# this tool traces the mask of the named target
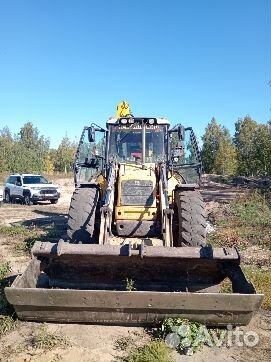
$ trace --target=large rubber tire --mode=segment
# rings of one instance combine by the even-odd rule
[[[178,242],[178,246],[206,246],[206,213],[204,204],[203,199],[199,191],[195,190],[180,190],[175,193],[176,204],[177,204],[179,229]]]
[[[5,203],[11,203],[11,198],[10,193],[7,189],[5,192],[5,199],[4,197]]]
[[[29,206],[33,205],[33,201],[32,201],[30,193],[26,193],[25,192],[24,197],[23,201],[24,199],[24,204]]]
[[[95,188],[79,188],[74,191],[71,201],[68,217],[68,226],[67,231],[68,241],[71,243],[98,243],[97,233],[95,229],[96,214],[97,206],[99,202],[99,190]]]

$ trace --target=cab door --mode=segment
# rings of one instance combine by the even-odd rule
[[[21,176],[16,176],[16,178],[14,188],[14,196],[17,197],[22,198],[23,196],[23,191],[22,180]]]

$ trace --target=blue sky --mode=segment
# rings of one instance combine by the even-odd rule
[[[51,139],[51,146],[56,147],[66,132],[70,138],[79,137],[83,126],[95,122],[102,125],[110,115],[114,115],[117,103],[123,99],[128,100],[135,115],[166,116],[174,123],[180,122],[187,126],[192,126],[200,138],[213,115],[233,132],[235,120],[248,114],[259,122],[267,122],[271,117],[271,88],[267,85],[271,78],[271,0],[203,0],[166,0],[110,0],[39,0],[0,0],[0,129],[7,124],[15,134],[25,122],[30,121],[46,136]]]

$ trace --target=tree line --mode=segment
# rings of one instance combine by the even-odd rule
[[[0,132],[0,172],[19,173],[45,172],[50,174],[55,171],[60,172],[67,172],[72,169],[74,154],[77,145],[66,136],[63,137],[57,149],[51,148],[49,139],[42,135],[40,135],[38,129],[30,122],[26,122],[21,128],[18,134],[13,135],[8,127],[4,127]]]
[[[265,124],[258,123],[249,116],[237,120],[235,124],[235,132],[232,138],[228,129],[217,122],[214,117],[206,127],[205,132],[202,138],[203,143],[202,148],[202,156],[203,168],[205,173],[212,173],[226,175],[261,176],[271,175],[271,120]]]
[[[271,120],[265,124],[258,123],[249,116],[247,116],[242,119],[238,119],[235,125],[235,134],[232,136],[227,128],[217,122],[213,117],[205,129],[202,139],[202,155],[203,169],[205,173],[211,173],[227,175],[262,176],[271,175]],[[4,127],[0,132],[0,172],[43,172],[47,173],[60,172],[67,172],[72,170],[74,155],[77,145],[65,135],[56,149],[50,147],[50,143],[49,139],[39,133],[38,129],[30,122],[26,122],[21,128],[18,134],[13,135],[8,127]]]

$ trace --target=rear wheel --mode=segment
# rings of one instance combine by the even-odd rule
[[[176,204],[177,204],[179,229],[177,246],[206,246],[206,214],[203,200],[201,195],[199,191],[195,190],[191,190],[187,191],[182,190],[175,193]]]
[[[6,203],[10,203],[11,201],[11,199],[9,191],[6,190],[5,193],[5,201]]]
[[[96,243],[98,239],[97,233],[95,229],[95,223],[97,207],[99,200],[99,190],[96,188],[79,188],[74,191],[71,201],[68,217],[68,227],[67,231],[68,241],[72,243]]]

